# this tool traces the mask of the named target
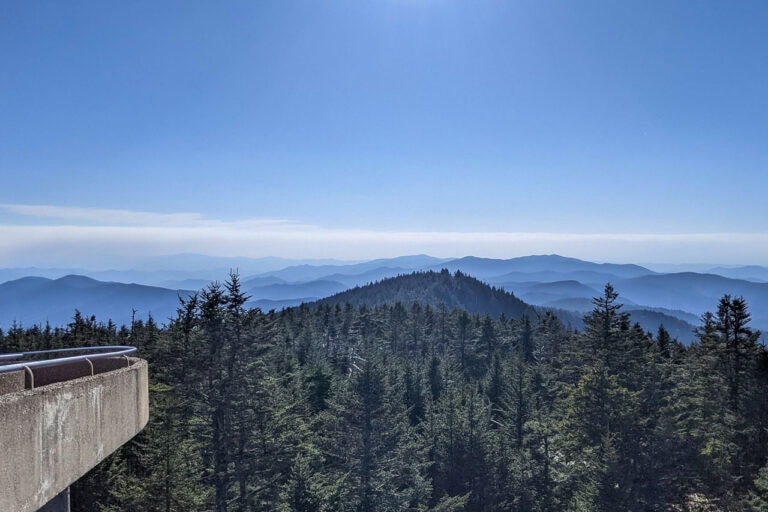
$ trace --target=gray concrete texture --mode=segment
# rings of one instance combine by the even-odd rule
[[[148,422],[148,382],[147,363],[139,359],[123,360],[121,368],[94,375],[0,395],[0,512],[17,512],[37,511],[141,430]]]
[[[20,371],[5,373],[0,373],[0,396],[7,393],[16,392],[25,389],[25,383],[24,370]]]

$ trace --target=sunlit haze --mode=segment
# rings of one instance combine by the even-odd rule
[[[768,182],[768,37],[768,5],[764,2],[695,2],[413,1],[392,0],[377,2],[5,2],[0,5],[0,266],[129,266],[147,256],[189,252],[220,256],[361,259],[423,253],[441,257],[472,255],[498,258],[555,253],[596,261],[680,263],[768,264],[768,204],[764,197]]]

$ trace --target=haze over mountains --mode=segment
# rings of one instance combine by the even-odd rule
[[[160,322],[174,315],[179,302],[179,296],[187,296],[190,292],[180,291],[142,285],[98,281],[88,277],[77,275],[69,275],[56,279],[37,277],[26,277],[0,284],[0,326],[7,328],[15,322],[23,326],[48,323],[53,327],[65,325],[72,319],[76,310],[87,316],[95,315],[98,320],[106,322],[110,319],[118,325],[130,325],[135,309],[137,318],[146,318],[149,312]]]
[[[591,298],[600,295],[606,282],[612,283],[633,319],[651,331],[661,323],[683,342],[692,341],[691,331],[703,312],[715,309],[722,294],[742,296],[748,301],[753,318],[753,326],[765,330],[768,323],[768,267],[708,267],[706,272],[656,272],[640,265],[596,263],[554,255],[530,256],[503,260],[473,257],[442,259],[421,255],[349,263],[329,260],[308,261],[273,258],[213,258],[197,254],[150,259],[138,270],[37,269],[33,268],[0,269],[0,326],[6,328],[14,322],[24,325],[39,324],[63,325],[70,321],[76,308],[86,315],[95,315],[98,320],[128,323],[135,308],[139,319],[151,314],[160,324],[175,315],[179,296],[184,297],[216,280],[224,281],[230,269],[238,269],[243,288],[250,297],[249,306],[265,309],[279,309],[321,299],[388,278],[418,271],[458,271],[512,293],[527,304],[561,310],[564,318],[577,319],[592,307]]]

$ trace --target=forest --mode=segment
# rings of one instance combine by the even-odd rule
[[[161,325],[151,318],[121,327],[77,312],[65,328],[15,326],[0,334],[0,352],[79,346],[123,344],[136,346],[150,367],[151,417],[145,430],[72,487],[72,508],[84,512],[149,511],[281,512],[466,511],[554,512],[559,511],[768,511],[768,353],[751,327],[748,305],[742,298],[725,295],[701,319],[693,345],[682,346],[663,328],[647,333],[623,311],[620,297],[609,283],[576,332],[550,311],[521,307],[519,317],[408,299],[431,287],[461,285],[467,276],[445,272],[414,274],[398,302],[369,304],[358,295],[353,303],[313,303],[278,311],[249,310],[236,273],[180,302],[176,316]],[[396,278],[381,286],[403,286]]]

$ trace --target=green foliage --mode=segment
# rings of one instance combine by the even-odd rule
[[[465,511],[512,511],[516,512],[689,510],[689,503],[717,503],[732,510],[768,510],[768,355],[749,326],[749,313],[743,299],[724,296],[713,314],[704,315],[695,345],[683,348],[661,327],[654,337],[631,324],[610,284],[585,318],[583,332],[571,332],[551,313],[538,314],[505,292],[493,290],[463,273],[418,273],[403,281],[385,281],[382,287],[356,290],[332,300],[276,312],[249,311],[236,274],[180,303],[177,316],[163,327],[150,320],[121,328],[78,313],[65,329],[13,327],[0,335],[3,350],[26,350],[68,346],[123,343],[136,345],[150,364],[151,419],[145,430],[72,487],[73,511],[228,511],[277,510],[284,512]]]
[[[754,481],[754,489],[751,493],[748,501],[749,505],[754,512],[764,512],[768,510],[768,464],[760,469]]]

